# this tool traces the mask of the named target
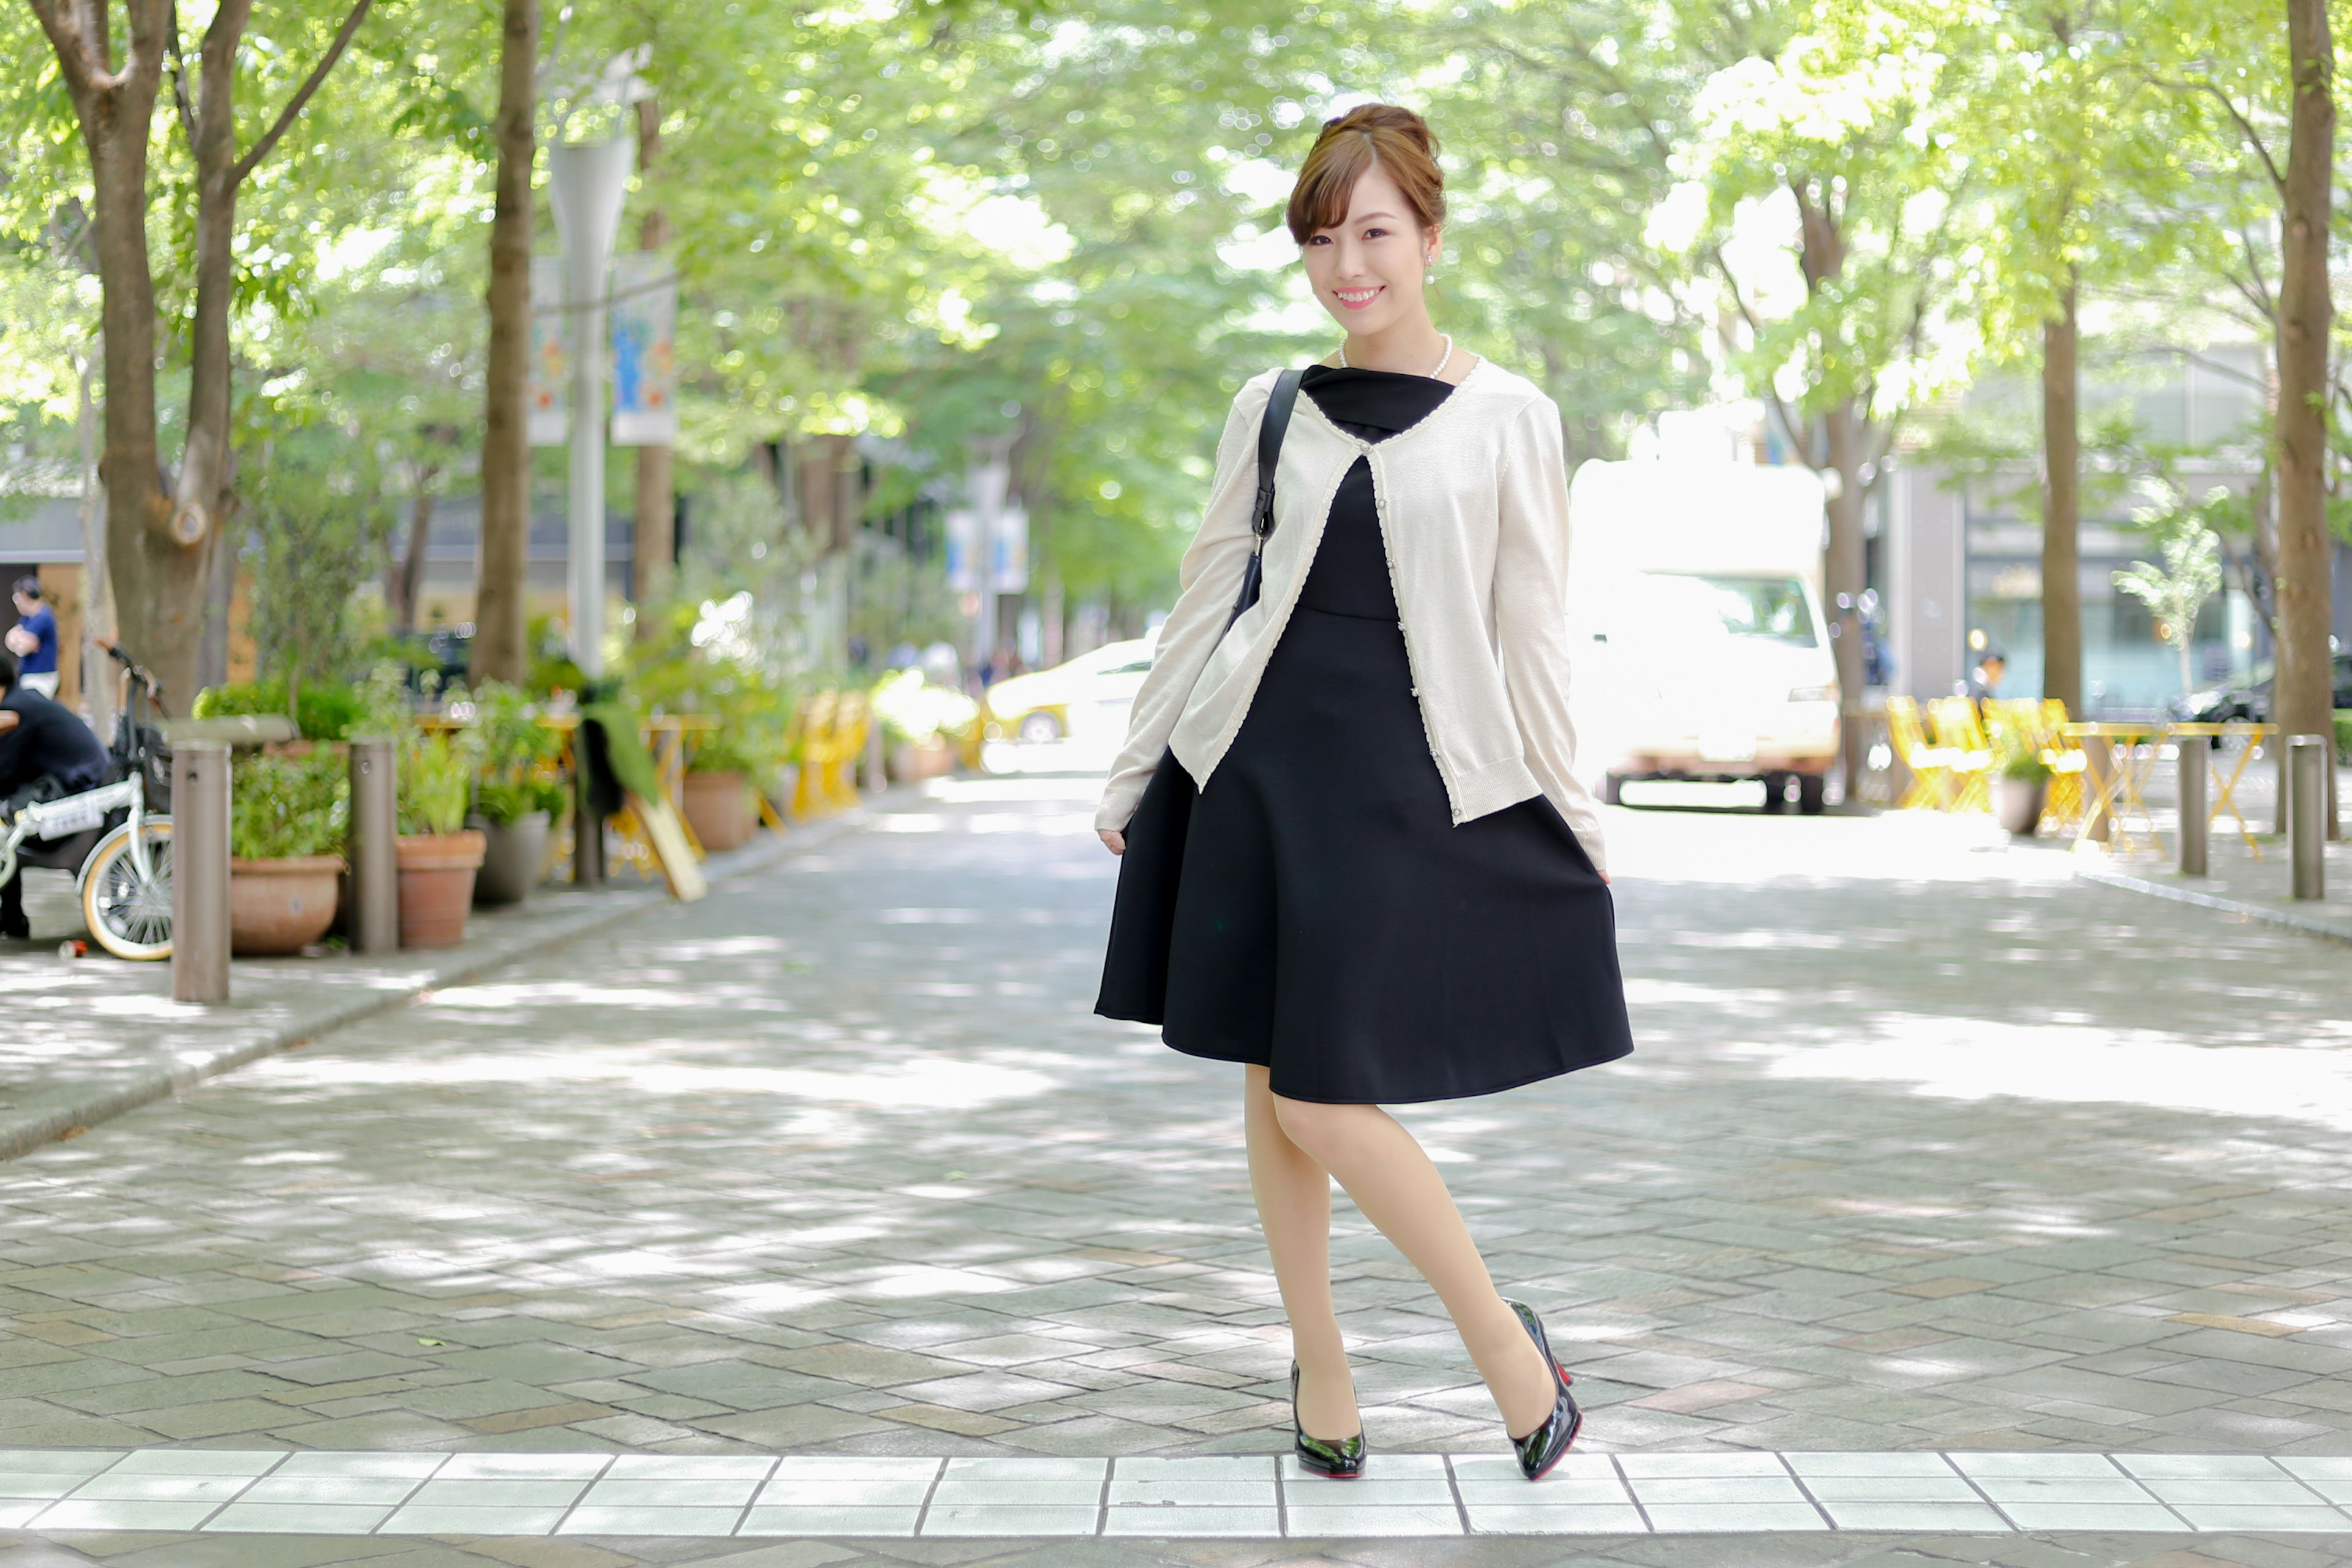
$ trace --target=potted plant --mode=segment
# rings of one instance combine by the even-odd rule
[[[298,952],[324,937],[336,916],[348,822],[348,766],[338,752],[321,747],[301,755],[259,754],[236,763],[231,808],[230,933],[232,952],[240,955],[281,955]]]
[[[2016,837],[2030,837],[2036,833],[2044,807],[2049,779],[2053,770],[2041,754],[2032,736],[2011,731],[2000,734],[1993,795],[1996,819],[2003,829]]]
[[[539,710],[525,691],[506,683],[488,680],[471,693],[470,701],[481,759],[470,826],[485,836],[485,855],[473,891],[478,906],[521,902],[542,878],[551,826],[562,814],[569,794],[551,771],[561,745],[556,734],[539,721]]]
[[[966,733],[978,720],[978,704],[961,692],[928,683],[920,668],[911,668],[889,675],[873,689],[871,711],[883,726],[886,745],[885,766],[890,779],[899,782],[940,776],[952,771],[958,757],[950,741]]]
[[[698,841],[709,852],[731,851],[748,842],[758,823],[751,781],[764,761],[739,726],[722,716],[720,729],[702,735],[688,759],[682,791],[682,811]]]
[[[402,947],[450,947],[463,941],[476,879],[488,846],[484,833],[465,826],[474,770],[466,747],[450,736],[411,730],[404,735],[399,761],[396,855]]]

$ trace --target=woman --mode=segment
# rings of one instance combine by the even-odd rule
[[[1260,429],[1277,376],[1259,375],[1237,395],[1221,446],[1213,493],[1097,820],[1103,840],[1123,861],[1099,1013],[1158,1024],[1177,1051],[1243,1063],[1251,1180],[1294,1339],[1295,1446],[1301,1465],[1331,1476],[1360,1475],[1367,1450],[1328,1280],[1329,1182],[1333,1178],[1429,1281],[1450,1313],[1532,1480],[1562,1458],[1582,1420],[1535,1312],[1499,1296],[1438,1172],[1410,1133],[1379,1106],[1489,1093],[1622,1057],[1631,1051],[1595,807],[1572,775],[1565,642],[1566,485],[1558,409],[1530,383],[1457,348],[1432,325],[1423,287],[1439,254],[1444,197],[1429,129],[1409,110],[1368,104],[1326,124],[1290,196],[1287,220],[1316,296],[1347,332],[1339,353],[1305,374],[1281,439],[1259,596],[1235,616],[1253,552]]]

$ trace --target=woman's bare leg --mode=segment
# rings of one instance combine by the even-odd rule
[[[1304,1157],[1336,1177],[1360,1210],[1426,1279],[1444,1304],[1513,1437],[1531,1433],[1550,1415],[1557,1388],[1549,1368],[1515,1313],[1503,1302],[1439,1172],[1409,1131],[1378,1106],[1323,1104],[1270,1096],[1276,1128]]]
[[[1333,1305],[1329,1272],[1330,1175],[1283,1131],[1276,1119],[1267,1068],[1249,1064],[1245,1066],[1244,1120],[1252,1185],[1283,1301],[1293,1330],[1294,1352],[1300,1367],[1299,1421],[1307,1435],[1341,1441],[1360,1430],[1351,1376]]]

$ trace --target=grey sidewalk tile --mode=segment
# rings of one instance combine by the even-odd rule
[[[932,1497],[934,1510],[941,1506],[971,1507],[1018,1506],[1095,1506],[1101,1499],[1104,1485],[1100,1479],[1018,1479],[960,1474],[951,1468],[937,1486]]]
[[[2121,1453],[2112,1456],[2115,1462],[2131,1475],[2147,1481],[2201,1479],[2275,1481],[2283,1479],[2279,1467],[2264,1455],[2191,1455]]]
[[[1131,1478],[1122,1473],[1114,1475],[1107,1498],[1108,1504],[1139,1506],[1275,1507],[1277,1500],[1277,1485],[1270,1466],[1262,1466],[1257,1478],[1169,1476]]]
[[[888,1455],[787,1455],[776,1461],[772,1484],[835,1480],[918,1481],[926,1486],[940,1473],[942,1462],[939,1458]]]
[[[1832,1501],[1823,1498],[1821,1505],[1839,1530],[1862,1531],[2005,1532],[2010,1527],[1993,1509],[1980,1502],[1926,1501]]]
[[[892,1507],[813,1504],[801,1506],[755,1506],[750,1510],[736,1531],[740,1536],[775,1537],[825,1536],[863,1536],[913,1537],[920,1510],[916,1506]]]
[[[184,1531],[195,1529],[221,1505],[216,1500],[187,1501],[68,1500],[52,1505],[34,1517],[29,1528],[40,1532],[72,1530],[99,1531]]]
[[[740,1510],[751,1501],[762,1484],[752,1476],[731,1479],[604,1479],[594,1482],[578,1502],[581,1508],[649,1508],[719,1507]]]
[[[45,1499],[17,1500],[0,1498],[0,1529],[16,1529],[27,1525],[31,1520],[49,1506],[49,1500]]]
[[[1792,1452],[1780,1456],[1791,1470],[1802,1477],[1889,1478],[1949,1478],[1957,1473],[1945,1457],[1937,1453]]]
[[[585,1480],[600,1474],[613,1460],[613,1455],[601,1453],[518,1452],[514,1453],[462,1453],[452,1456],[435,1474],[436,1482],[471,1480]]]
[[[1103,1535],[1125,1537],[1214,1537],[1268,1538],[1280,1536],[1280,1514],[1274,1506],[1159,1506],[1130,1504],[1111,1506],[1104,1515]]]
[[[394,1511],[391,1507],[326,1502],[280,1503],[238,1501],[223,1509],[205,1525],[207,1532],[353,1535],[368,1534]]]
[[[2303,1483],[2281,1477],[2268,1480],[2233,1479],[2183,1479],[2155,1478],[2145,1479],[2142,1484],[2158,1500],[2168,1504],[2238,1504],[2275,1507],[2309,1505],[2319,1501]]]
[[[382,1534],[460,1534],[534,1536],[551,1534],[566,1512],[563,1507],[444,1505],[412,1503],[400,1509],[379,1528]]]
[[[1092,1535],[1097,1532],[1098,1510],[1095,1506],[955,1504],[943,1507],[935,1501],[924,1517],[921,1532],[925,1536],[1042,1536]]]
[[[2031,1531],[2181,1531],[2188,1528],[2179,1517],[2163,1506],[2151,1502],[2142,1504],[2087,1502],[2029,1503],[2000,1501],[2000,1511],[2020,1529]]]
[[[1828,1527],[1822,1515],[1810,1503],[1801,1502],[1738,1502],[1644,1504],[1644,1509],[1656,1534],[1825,1531]]]
[[[732,1535],[743,1510],[739,1507],[692,1507],[600,1506],[585,1503],[572,1509],[557,1530],[561,1535],[659,1536],[698,1537]]]
[[[1402,1537],[1457,1536],[1463,1533],[1461,1515],[1453,1505],[1384,1506],[1367,1503],[1301,1503],[1293,1500],[1287,1506],[1287,1535],[1293,1538]]]
[[[87,1477],[107,1468],[125,1457],[124,1451],[0,1448],[0,1477],[43,1475],[74,1475]]]
[[[230,1500],[254,1483],[251,1477],[176,1473],[127,1473],[119,1468],[85,1481],[71,1496],[78,1500],[208,1501],[214,1505]]]
[[[131,1452],[110,1468],[108,1473],[120,1475],[231,1477],[255,1477],[266,1473],[289,1456],[286,1450],[238,1450],[195,1448],[147,1448]]]
[[[1629,1503],[1594,1504],[1477,1503],[1465,1498],[1465,1507],[1473,1533],[1634,1535],[1649,1532],[1640,1512]]]
[[[2300,1506],[2264,1506],[2253,1503],[2215,1502],[2181,1504],[2174,1510],[2199,1531],[2263,1532],[2322,1532],[2352,1534],[2352,1515],[2343,1510],[2315,1504]]]
[[[1692,1479],[1771,1478],[1785,1479],[1789,1472],[1778,1455],[1769,1453],[1723,1452],[1706,1453],[1624,1453],[1616,1457],[1625,1475],[1638,1485],[1645,1479]]]
[[[294,1454],[268,1474],[271,1483],[287,1478],[371,1478],[422,1479],[431,1477],[449,1458],[441,1454],[369,1451],[323,1451]]]
[[[415,1479],[359,1476],[289,1476],[281,1471],[255,1482],[237,1496],[240,1504],[378,1504],[387,1509],[404,1501],[423,1484]]]
[[[2151,1492],[2137,1482],[2123,1477],[2060,1476],[2045,1478],[2012,1477],[1972,1477],[1981,1493],[1995,1503],[2043,1503],[2131,1505],[2156,1501]]]
[[[1766,1476],[1632,1478],[1632,1488],[1636,1499],[1646,1508],[1683,1504],[1756,1504],[1802,1503],[1803,1496],[1793,1480],[1784,1475],[1777,1477]]]
[[[1110,1460],[1104,1458],[1040,1457],[950,1457],[940,1479],[942,1487],[953,1482],[990,1480],[1055,1482],[1091,1481],[1099,1484],[1108,1473]]]
[[[768,1482],[759,1491],[756,1501],[759,1507],[785,1506],[900,1507],[919,1505],[929,1496],[933,1483],[927,1475],[898,1479],[834,1478],[781,1479]]]
[[[774,1469],[777,1462],[772,1457],[748,1455],[697,1455],[622,1454],[614,1458],[604,1475],[604,1484],[621,1479],[763,1480]]]
[[[437,1477],[422,1484],[410,1501],[416,1506],[489,1508],[567,1508],[576,1501],[588,1484],[582,1480],[450,1479]]]
[[[1517,1476],[1509,1479],[1474,1478],[1457,1479],[1456,1494],[1465,1506],[1547,1508],[1550,1507],[1619,1505],[1632,1507],[1633,1500],[1623,1484],[1614,1479],[1562,1479],[1557,1473],[1534,1485]]]
[[[1979,1493],[1963,1479],[1948,1473],[1941,1477],[1915,1475],[1864,1477],[1843,1476],[1808,1476],[1804,1487],[1815,1500],[1823,1502],[1927,1502],[1948,1503],[1979,1501]]]

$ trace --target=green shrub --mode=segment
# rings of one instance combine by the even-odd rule
[[[412,730],[404,737],[398,766],[398,831],[404,835],[453,834],[463,830],[472,788],[473,763],[463,742],[447,736]]]
[[[305,685],[299,690],[294,717],[300,737],[313,742],[339,742],[347,739],[366,711],[362,693],[348,684]],[[200,692],[192,709],[192,717],[202,718],[266,715],[283,716],[288,712],[287,683],[281,676],[262,680],[210,687]]]
[[[344,855],[349,818],[349,767],[343,755],[321,749],[299,757],[263,753],[236,761],[234,768],[231,821],[231,854],[239,859],[259,860]]]
[[[562,780],[551,778],[526,778],[519,780],[498,781],[487,780],[478,787],[476,809],[482,817],[495,826],[509,826],[535,811],[545,811],[551,820],[561,817],[569,804],[570,791]]]
[[[887,740],[893,744],[921,743],[937,735],[953,739],[961,737],[978,716],[978,705],[972,699],[952,689],[928,684],[920,668],[912,668],[887,676],[873,689],[872,711],[883,726]]]
[[[2338,710],[2334,712],[2335,748],[2337,761],[2345,765],[2352,765],[2352,710]]]

